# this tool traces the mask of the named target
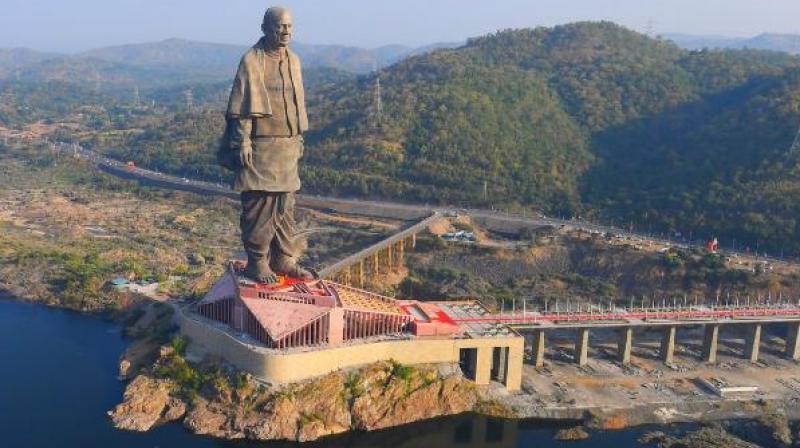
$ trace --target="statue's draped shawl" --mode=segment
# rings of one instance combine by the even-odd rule
[[[233,85],[226,113],[227,120],[242,118],[260,118],[272,116],[272,109],[266,87],[265,78],[265,39],[263,38],[242,57]],[[300,61],[294,53],[287,49],[290,77],[294,88],[300,133],[305,132],[308,128],[308,120],[305,102]]]

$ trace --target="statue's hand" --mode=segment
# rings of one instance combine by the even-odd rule
[[[241,166],[247,168],[252,168],[253,160],[253,152],[252,147],[244,146],[239,149],[239,154]]]

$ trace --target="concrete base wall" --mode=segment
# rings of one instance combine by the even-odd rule
[[[466,339],[420,339],[377,342],[303,352],[285,353],[269,351],[263,348],[250,345],[182,310],[178,309],[176,313],[176,322],[185,336],[194,344],[198,345],[209,354],[215,355],[269,383],[291,383],[323,375],[338,370],[392,359],[400,363],[411,365],[417,364],[458,363],[461,348],[478,348],[476,384],[489,384],[492,366],[492,350],[496,347],[508,348],[506,386],[509,391],[520,390],[523,359],[524,339],[519,336],[504,338]]]

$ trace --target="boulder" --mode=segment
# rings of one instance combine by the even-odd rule
[[[122,379],[128,379],[131,372],[131,369],[132,363],[127,359],[122,358],[119,364],[119,377]]]
[[[168,402],[162,418],[163,422],[174,422],[179,420],[183,418],[186,414],[187,410],[187,406],[184,401],[174,397],[172,397]]]
[[[577,427],[569,428],[560,430],[554,435],[555,440],[562,441],[576,441],[585,440],[590,438],[590,435],[583,427],[579,426]]]
[[[149,430],[161,421],[171,399],[170,393],[174,386],[171,381],[154,379],[144,375],[139,375],[128,385],[124,393],[123,402],[108,413],[115,427],[119,429],[142,432]]]

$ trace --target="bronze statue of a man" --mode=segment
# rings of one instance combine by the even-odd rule
[[[249,260],[244,274],[259,283],[277,283],[277,273],[303,279],[313,279],[313,274],[296,263],[302,249],[296,236],[294,216],[294,194],[301,186],[298,171],[298,162],[304,151],[303,133],[308,129],[308,123],[300,61],[288,48],[293,32],[293,18],[286,8],[272,7],[267,10],[262,23],[263,37],[242,57],[233,85],[227,109],[229,151],[235,172],[234,190],[240,192],[242,209],[240,220],[242,241]]]

